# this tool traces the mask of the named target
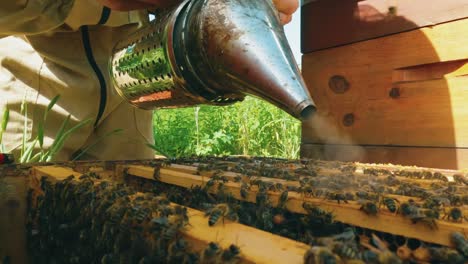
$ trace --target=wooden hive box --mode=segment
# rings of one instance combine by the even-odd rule
[[[420,0],[401,0],[397,1],[377,0],[318,0],[305,2],[302,8],[302,63],[303,75],[318,109],[318,114],[312,122],[303,125],[301,154],[305,157],[335,160],[359,160],[365,162],[391,163],[455,169],[468,167],[468,113],[466,103],[468,96],[468,5],[467,0],[430,1]]]

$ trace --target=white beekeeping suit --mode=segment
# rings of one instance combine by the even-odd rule
[[[120,98],[114,90],[108,72],[108,66],[113,46],[120,39],[148,21],[147,13],[138,11],[126,12],[113,11],[100,5],[94,0],[6,0],[0,2],[0,111],[7,103],[10,110],[10,120],[3,142],[7,150],[12,150],[16,156],[23,137],[24,118],[19,109],[24,99],[27,103],[28,117],[27,137],[35,137],[38,121],[42,119],[43,111],[54,96],[61,95],[60,99],[49,115],[46,125],[44,147],[50,146],[63,120],[70,114],[72,120],[70,127],[83,120],[92,119],[92,122],[72,135],[54,160],[69,160],[79,149],[84,149],[102,135],[119,128],[124,129],[124,133],[107,137],[87,152],[86,158],[99,159],[140,159],[153,157],[152,150],[144,145],[148,142],[153,143],[151,111],[135,109]]]

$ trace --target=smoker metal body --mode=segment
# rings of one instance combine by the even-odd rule
[[[246,94],[254,95],[272,103],[297,118],[304,119],[315,111],[315,106],[305,85],[279,21],[278,15],[271,0],[187,0],[171,10],[165,10],[157,13],[155,20],[132,35],[118,43],[114,50],[110,70],[114,80],[114,85],[120,95],[135,106],[146,109],[163,108],[173,108],[203,104],[226,105],[243,100]]]

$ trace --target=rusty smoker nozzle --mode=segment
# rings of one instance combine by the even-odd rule
[[[190,10],[187,15],[186,30],[182,32],[186,45],[181,51],[186,59],[185,63],[192,66],[192,71],[212,89],[228,92],[241,92],[259,97],[281,108],[295,117],[301,119],[306,119],[315,111],[315,107],[295,61],[282,27],[279,21],[277,12],[271,0],[206,0],[202,1],[192,1]]]
[[[150,25],[128,39],[120,42],[114,50],[111,69],[117,91],[130,102],[139,107],[148,109],[166,107],[179,107],[200,104],[208,104],[223,105],[242,100],[246,94],[254,95],[279,107],[298,119],[306,119],[315,111],[315,107],[298,68],[278,18],[277,12],[271,0],[186,0],[174,9],[156,16],[156,20]]]

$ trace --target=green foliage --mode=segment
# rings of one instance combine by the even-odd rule
[[[247,97],[244,102],[225,107],[205,106],[198,107],[155,111],[154,118],[155,143],[153,148],[162,154],[171,157],[176,157],[196,155],[238,155],[267,156],[287,158],[298,158],[300,145],[300,122],[278,108],[257,98]]]
[[[9,109],[7,105],[3,111],[2,119],[0,127],[0,152],[5,152],[3,144],[2,143],[4,130],[5,132],[6,130],[9,119]]]
[[[50,102],[44,113],[43,118],[38,124],[37,129],[37,135],[35,138],[28,142],[26,137],[28,120],[27,109],[27,103],[24,101],[22,105],[22,112],[24,116],[24,123],[22,143],[19,163],[40,162],[47,162],[52,161],[55,156],[63,147],[65,141],[75,132],[81,128],[91,123],[92,119],[87,119],[80,122],[68,129],[71,116],[68,115],[57,132],[52,145],[47,149],[43,149],[44,133],[44,126],[47,120],[48,113],[50,112],[59,99],[59,94],[50,101]],[[39,151],[34,152],[35,148],[38,143],[39,145]]]

